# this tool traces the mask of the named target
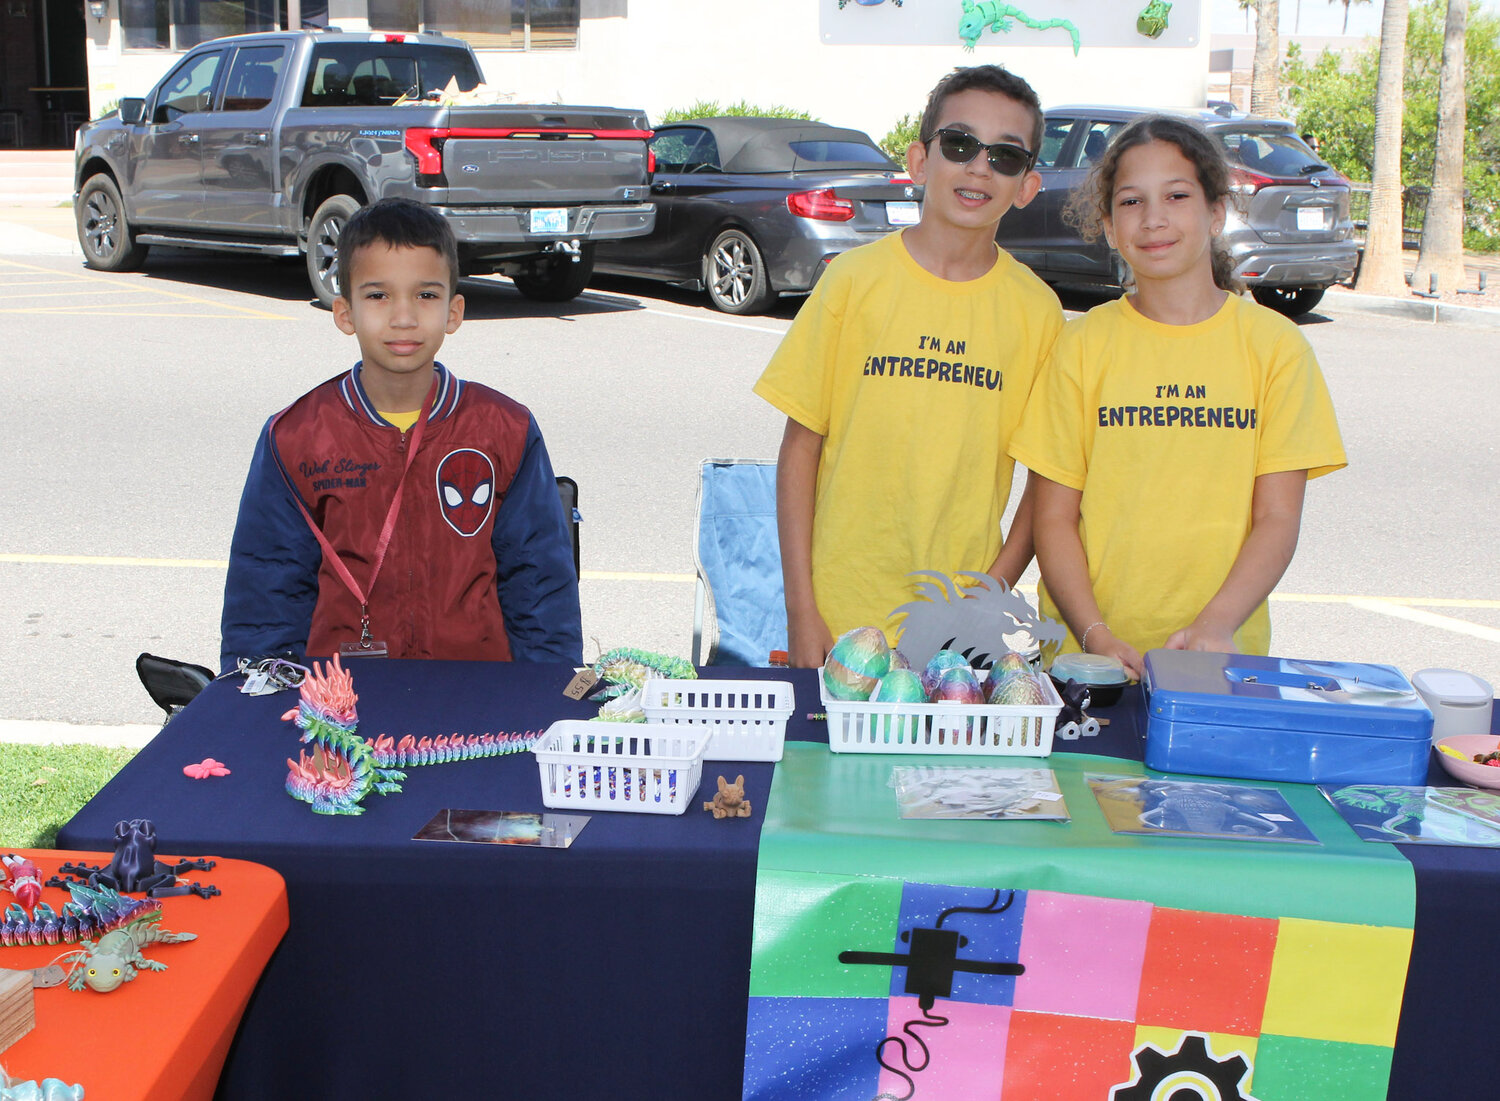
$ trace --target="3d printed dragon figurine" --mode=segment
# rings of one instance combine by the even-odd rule
[[[1034,30],[1058,28],[1066,29],[1071,38],[1075,57],[1079,53],[1081,42],[1080,34],[1075,24],[1065,19],[1037,20],[1013,5],[999,3],[994,0],[962,0],[962,12],[957,33],[964,43],[964,49],[972,52],[986,27],[994,33],[1008,33],[1016,21]]]
[[[69,882],[65,885],[72,896],[60,915],[46,902],[36,902],[29,916],[19,903],[9,904],[0,922],[0,945],[9,946],[72,944],[86,938],[102,936],[145,914],[160,911],[161,903],[153,899],[136,899],[127,897],[108,887],[93,887],[79,882]]]
[[[694,679],[698,676],[695,667],[686,660],[630,647],[621,647],[604,652],[594,664],[593,673],[608,686],[589,697],[595,700],[610,699],[644,687],[645,681],[653,676],[668,679]]]
[[[358,723],[352,677],[335,656],[324,669],[316,661],[300,687],[300,704],[281,717],[303,729],[302,740],[313,748],[288,761],[287,792],[322,814],[363,814],[362,800],[373,791],[383,795],[401,792],[402,768],[490,757],[530,750],[542,732],[418,738],[408,735],[398,740],[389,735],[364,740],[355,733]]]

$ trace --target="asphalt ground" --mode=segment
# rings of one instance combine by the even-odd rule
[[[39,197],[6,205],[12,182],[0,176],[0,343],[8,370],[0,374],[0,400],[13,411],[0,465],[0,616],[0,740],[140,741],[161,717],[134,677],[133,660],[142,649],[215,666],[225,556],[248,456],[264,417],[352,360],[355,348],[311,302],[298,266],[159,250],[141,273],[101,274],[81,267],[68,210]],[[1304,324],[1334,394],[1351,467],[1310,484],[1299,553],[1272,601],[1277,654],[1465,669],[1500,685],[1500,456],[1492,424],[1500,393],[1494,331],[1474,309],[1433,323],[1346,293],[1332,293]],[[557,467],[581,483],[585,656],[622,644],[688,655],[693,615],[693,522],[697,464],[708,456],[774,457],[783,421],[749,391],[797,306],[785,301],[768,317],[733,319],[707,308],[699,296],[626,280],[601,281],[574,303],[547,307],[522,299],[504,279],[466,281],[468,318],[442,355],[461,375],[496,386],[534,409]],[[1092,301],[1069,295],[1064,304],[1082,310]]]

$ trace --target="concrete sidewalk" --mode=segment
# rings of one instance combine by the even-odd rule
[[[141,748],[159,732],[160,726],[139,724],[111,725],[90,725],[38,720],[0,720],[0,747],[7,743],[24,744],[84,745]]]

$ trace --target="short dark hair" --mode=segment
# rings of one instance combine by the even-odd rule
[[[460,273],[455,235],[445,218],[427,205],[405,198],[385,198],[359,209],[349,220],[340,237],[337,248],[340,293],[347,301],[351,297],[348,275],[352,269],[352,259],[359,249],[381,242],[393,248],[432,248],[446,261],[450,274],[449,287],[450,295],[456,291]]]
[[[999,65],[987,64],[954,69],[933,88],[922,116],[919,129],[919,139],[924,145],[934,137],[945,101],[949,96],[974,89],[1001,94],[1029,109],[1033,117],[1032,133],[1029,147],[1034,155],[1041,146],[1044,128],[1043,113],[1038,95],[1027,81]]]

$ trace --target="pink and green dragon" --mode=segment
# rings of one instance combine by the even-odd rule
[[[504,755],[530,750],[542,732],[424,737],[404,736],[398,740],[387,734],[370,740],[357,736],[358,719],[351,675],[335,656],[323,670],[316,661],[301,687],[299,704],[281,717],[303,729],[302,742],[311,746],[311,752],[303,751],[296,760],[288,758],[287,793],[310,804],[315,813],[355,815],[363,813],[362,800],[373,792],[383,795],[400,792],[405,768]]]

